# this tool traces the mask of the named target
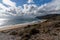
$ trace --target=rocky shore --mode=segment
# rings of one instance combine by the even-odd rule
[[[24,27],[19,27],[21,26],[14,28],[13,26],[13,29],[9,29],[1,31],[0,32],[0,40],[60,40],[60,16],[56,16],[54,17],[53,17],[41,23],[42,22],[36,23],[38,24],[33,24],[29,25],[29,24],[25,26],[21,25]]]

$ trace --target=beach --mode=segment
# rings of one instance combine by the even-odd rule
[[[12,29],[16,28],[25,27],[29,25],[40,24],[38,23],[43,22],[47,20],[39,20],[37,21],[30,22],[19,24],[14,25],[2,26],[0,27],[0,31]]]

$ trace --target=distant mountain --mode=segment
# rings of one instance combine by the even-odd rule
[[[48,14],[43,16],[38,16],[35,18],[42,19],[48,19],[58,16],[60,16],[60,14]]]

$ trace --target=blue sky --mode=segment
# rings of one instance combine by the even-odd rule
[[[0,4],[2,1],[3,0],[0,0]]]
[[[53,0],[32,0],[35,2],[33,3],[39,6],[44,4],[47,3],[51,2]],[[16,6],[22,6],[22,5],[27,3],[28,0],[11,0],[11,1],[16,3]],[[0,0],[0,3],[2,3],[2,0]]]
[[[39,6],[40,5],[51,2],[53,0],[33,0],[35,4]],[[27,2],[28,0],[10,0],[17,3],[15,4],[18,6],[28,3]]]

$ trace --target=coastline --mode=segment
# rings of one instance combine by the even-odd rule
[[[0,31],[8,30],[17,28],[29,26],[27,25],[31,25],[38,24],[47,20],[39,20],[37,21],[29,22],[20,24],[10,25],[0,27]]]
[[[12,25],[10,26],[11,27],[7,26],[4,28],[3,26],[3,30],[0,31],[0,40],[56,40],[54,39],[59,40],[60,40],[60,16],[55,16],[57,17],[53,17],[49,19],[48,19],[45,21],[38,21],[34,22],[30,23],[32,22],[23,24]]]

